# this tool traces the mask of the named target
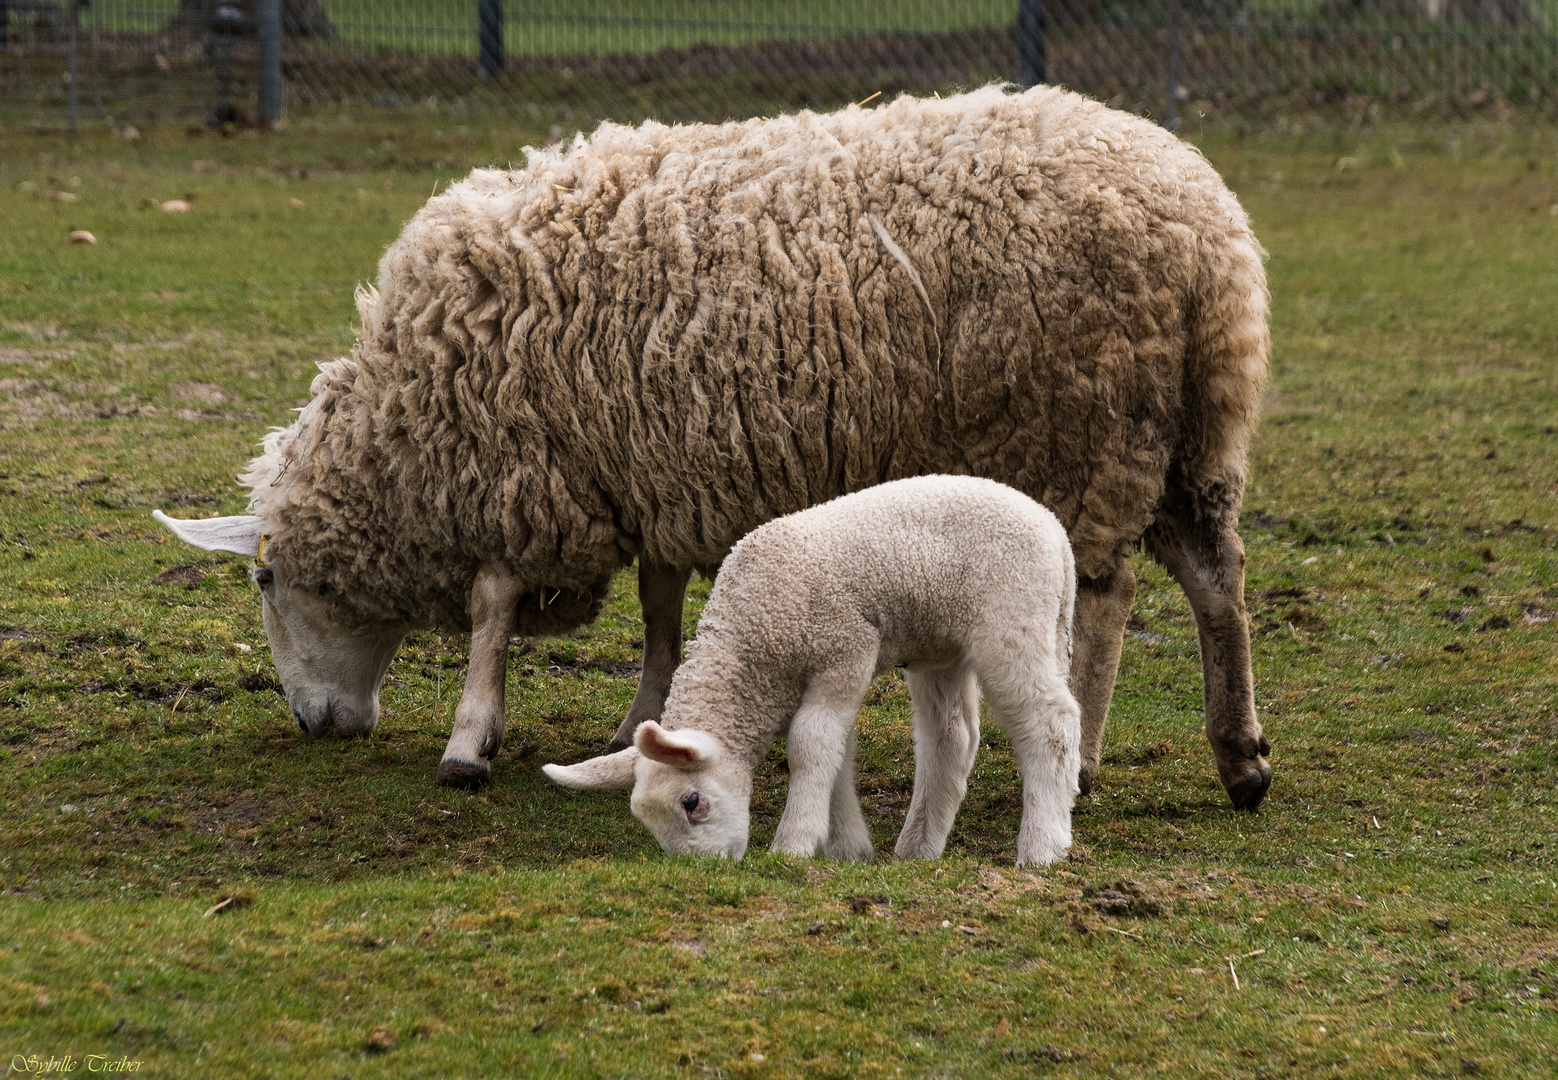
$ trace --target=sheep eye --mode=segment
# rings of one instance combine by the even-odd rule
[[[263,588],[274,583],[274,571],[269,568],[260,568],[253,574],[253,579],[256,584]]]
[[[690,815],[697,811],[702,796],[696,792],[690,792],[683,796],[680,803],[685,812]]]

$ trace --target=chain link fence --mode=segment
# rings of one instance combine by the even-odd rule
[[[1460,115],[1558,114],[1558,0],[849,0],[213,0],[0,0],[0,125],[60,129],[76,113],[81,123],[140,126],[255,123],[281,109],[294,117],[322,110],[372,109],[505,114],[529,125],[573,130],[603,119],[707,120],[832,107],[878,94],[946,92],[999,80],[1056,82],[1174,126],[1225,122],[1299,128],[1407,115],[1434,121]],[[279,22],[279,86],[266,86],[264,27]]]

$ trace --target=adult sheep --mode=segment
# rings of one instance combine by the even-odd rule
[[[1072,687],[1083,711],[1081,790],[1091,787],[1135,585],[1127,554],[1140,542],[1183,586],[1199,624],[1207,728],[1221,780],[1236,807],[1254,809],[1270,785],[1269,748],[1255,716],[1237,515],[1269,344],[1262,252],[1237,201],[1198,152],[1153,124],[1053,87],[1014,93],[991,87],[956,97],[718,125],[606,125],[565,149],[535,152],[521,172],[480,170],[425,205],[380,262],[378,290],[359,294],[362,327],[352,358],[325,364],[296,423],[270,436],[242,480],[251,487],[250,516],[163,524],[197,546],[255,556],[272,654],[294,713],[308,731],[366,732],[378,719],[377,687],[405,631],[419,625],[472,630],[470,669],[438,780],[465,786],[485,781],[503,734],[503,675],[510,636],[565,632],[597,615],[614,571],[636,557],[646,626],[644,674],[616,745],[660,711],[680,654],[683,592],[691,569],[713,570],[738,538],[774,517],[887,480],[927,473],[973,473],[1009,484],[1049,506],[1069,532],[1079,577]]]

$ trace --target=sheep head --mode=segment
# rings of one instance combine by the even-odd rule
[[[266,545],[269,529],[264,519],[249,515],[199,520],[177,520],[155,511],[153,517],[180,539],[202,550],[223,552],[254,559],[250,577],[261,591],[264,624],[273,660],[294,717],[302,729],[317,737],[332,729],[341,735],[361,735],[373,730],[379,715],[379,686],[408,627],[397,624],[361,627],[339,617],[338,599],[325,590],[300,588],[291,578],[285,552]]]
[[[591,789],[632,788],[631,809],[670,855],[696,854],[741,860],[749,840],[751,773],[740,758],[729,754],[714,736],[696,729],[667,730],[651,720],[637,728],[633,747],[571,766],[545,765],[544,773],[561,786]]]

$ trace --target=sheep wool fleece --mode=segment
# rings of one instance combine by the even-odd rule
[[[361,621],[407,619],[468,626],[465,599],[478,564],[499,557],[533,590],[517,633],[564,630],[595,615],[612,572],[637,554],[667,565],[715,568],[736,540],[762,523],[853,490],[924,473],[974,474],[1005,482],[1050,507],[1070,534],[1080,576],[1107,575],[1149,526],[1166,490],[1183,493],[1218,526],[1235,520],[1266,362],[1266,290],[1260,250],[1241,208],[1202,156],[1155,125],[1054,87],[1015,93],[994,86],[961,96],[713,125],[606,125],[566,147],[534,152],[522,171],[479,170],[425,205],[382,259],[377,287],[358,296],[362,326],[353,358],[325,365],[294,427],[272,434],[248,473],[252,512],[265,517],[301,577],[349,597]]]

